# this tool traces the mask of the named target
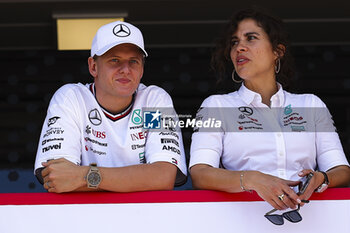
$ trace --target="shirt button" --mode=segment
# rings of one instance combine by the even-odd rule
[[[281,133],[277,133],[277,136],[280,137],[281,137]]]
[[[279,152],[279,155],[282,156],[285,154],[283,152]]]

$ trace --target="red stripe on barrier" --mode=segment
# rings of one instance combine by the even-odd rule
[[[166,203],[189,202],[229,202],[233,201],[237,202],[256,201],[263,201],[255,192],[249,193],[230,193],[206,190],[187,190],[185,191],[155,191],[143,192],[123,193],[101,192],[69,193],[58,194],[52,193],[4,193],[0,194],[0,205],[41,205],[64,204],[107,204],[130,203]],[[350,188],[331,188],[322,193],[314,193],[310,199],[311,200],[350,200]]]

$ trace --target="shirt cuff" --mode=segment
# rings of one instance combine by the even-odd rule
[[[172,155],[159,153],[160,154],[154,154],[150,157],[152,158],[147,158],[147,162],[151,163],[160,162],[168,162],[175,165],[176,166],[180,169],[182,173],[186,175],[187,173],[187,172],[184,166],[180,156],[174,156]]]
[[[51,159],[55,159],[64,158],[73,163],[77,165],[81,164],[79,163],[81,162],[74,157],[68,156],[70,157],[68,157],[64,155],[55,155],[55,156],[43,158],[35,162],[34,174],[35,174],[35,170],[37,170],[39,168],[43,167],[42,163],[45,162],[46,162]]]
[[[337,166],[344,165],[349,166],[349,164],[343,152],[343,151],[334,150],[330,150],[318,156],[317,161],[318,159],[318,169],[325,172],[332,168]]]
[[[220,154],[214,150],[208,149],[199,149],[191,153],[189,168],[197,164],[206,164],[216,168],[218,168],[220,163]]]

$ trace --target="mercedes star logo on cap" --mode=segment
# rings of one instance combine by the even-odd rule
[[[125,25],[123,24],[119,24],[117,25],[113,28],[113,32],[116,36],[121,37],[126,37],[130,35],[131,33],[130,29]]]
[[[102,120],[101,116],[98,110],[96,109],[94,109],[90,111],[88,116],[91,123],[96,126],[101,124]]]

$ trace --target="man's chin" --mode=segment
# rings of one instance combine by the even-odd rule
[[[136,89],[134,88],[130,88],[128,89],[123,89],[118,91],[117,94],[119,97],[124,98],[133,97],[131,96],[135,93]]]

